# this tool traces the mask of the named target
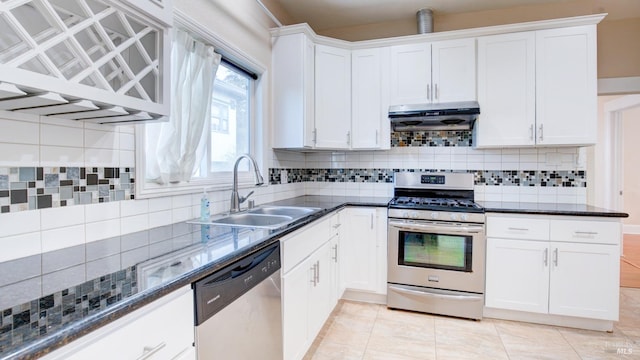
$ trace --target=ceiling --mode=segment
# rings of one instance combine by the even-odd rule
[[[587,14],[605,12],[609,13],[608,19],[630,17],[640,17],[640,0],[272,0],[280,5],[288,14],[294,23],[306,22],[316,31],[357,26],[371,24],[415,19],[415,15],[418,10],[424,8],[432,9],[436,20],[439,15],[446,15],[505,9],[518,7],[551,5],[576,6],[588,10]]]

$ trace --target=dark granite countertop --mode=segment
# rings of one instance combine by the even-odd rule
[[[488,202],[478,201],[477,203],[484,207],[486,213],[502,213],[525,214],[550,215],[584,216],[599,217],[606,217],[625,218],[629,216],[628,214],[609,210],[584,204],[531,203],[523,202]]]
[[[18,346],[0,347],[0,359],[35,359],[67,344],[172,292],[190,284],[226,266],[234,261],[270,245],[285,235],[336,210],[348,206],[363,206],[384,207],[390,201],[391,197],[325,196],[303,196],[274,202],[264,205],[279,205],[317,207],[323,209],[297,221],[286,228],[272,231],[261,229],[241,229],[209,225],[208,231],[211,238],[204,242],[194,243],[123,270],[113,274],[104,275],[101,280],[112,275],[114,279],[126,271],[137,274],[137,288],[130,295],[115,299],[105,307],[92,312],[83,312],[67,323],[59,324],[57,329],[40,336],[34,335],[24,336],[23,342]],[[172,272],[167,277],[167,266],[163,266],[163,261],[171,262],[177,256],[189,256],[197,262],[189,267],[170,268]],[[31,301],[32,307],[39,301],[42,306],[42,298]],[[163,277],[154,276],[154,273],[163,273]],[[196,227],[201,225],[190,225]]]

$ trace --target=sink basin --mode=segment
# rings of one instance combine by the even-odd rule
[[[299,219],[312,214],[322,209],[321,208],[288,206],[260,206],[243,212],[233,213],[220,218],[214,219],[206,223],[217,225],[246,228],[260,228],[272,230],[281,228]],[[195,221],[192,223],[203,224],[203,222]]]
[[[231,214],[225,217],[211,221],[212,224],[223,225],[238,227],[264,228],[269,229],[277,229],[293,221],[292,216],[245,213],[239,213]]]
[[[248,210],[249,213],[254,214],[274,215],[278,215],[289,216],[294,218],[298,218],[309,215],[321,209],[320,208],[302,207],[276,206],[263,206]]]

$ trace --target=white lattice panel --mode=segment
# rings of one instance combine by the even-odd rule
[[[58,106],[58,110],[70,113],[77,111],[93,111],[114,105],[121,106],[127,110],[128,115],[147,111],[153,119],[168,114],[168,106],[163,100],[168,74],[168,29],[154,21],[134,13],[116,2],[93,0],[0,0],[0,80],[8,86],[13,84],[31,96],[44,92],[60,93],[66,102],[77,104],[79,100],[91,100],[95,106]],[[0,107],[12,110],[27,110],[23,107],[11,109],[8,101],[20,104],[25,103],[10,97],[0,100]],[[29,111],[46,115],[49,111]]]

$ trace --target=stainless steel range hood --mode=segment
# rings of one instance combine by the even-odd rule
[[[470,101],[468,102],[457,102],[426,104],[396,105],[389,107],[389,118],[391,122],[391,129],[394,131],[419,131],[442,130],[471,130],[480,111],[478,101]]]

